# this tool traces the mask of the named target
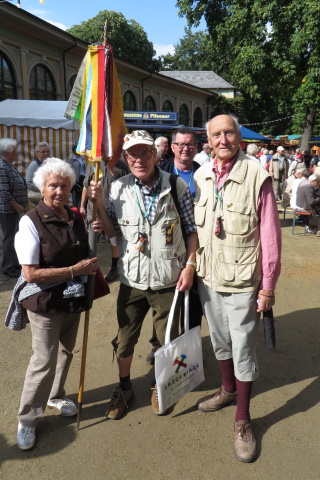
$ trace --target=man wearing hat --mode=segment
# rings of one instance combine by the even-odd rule
[[[134,349],[139,337],[143,321],[151,307],[154,311],[153,322],[158,340],[163,346],[167,321],[175,290],[185,291],[191,288],[196,265],[195,260],[195,251],[197,247],[196,226],[194,220],[192,196],[186,183],[178,176],[176,186],[178,202],[177,208],[171,194],[170,174],[161,170],[155,165],[156,151],[153,139],[146,131],[138,130],[124,136],[123,155],[132,173],[113,182],[111,186],[109,216],[105,212],[99,188],[92,182],[91,197],[98,198],[98,210],[106,233],[110,238],[117,234],[120,251],[119,267],[120,285],[117,303],[118,333],[112,342],[118,363],[120,382],[116,388],[108,405],[106,415],[110,419],[119,419],[124,413],[133,397],[133,391],[130,378],[130,372]],[[159,415],[159,409],[156,384],[151,390],[151,402],[154,413]]]
[[[282,146],[278,146],[276,154],[272,158],[270,162],[269,172],[272,177],[274,193],[277,200],[281,200],[282,196],[282,184],[288,175],[288,167],[289,167],[287,158],[284,154],[284,150],[285,150]]]

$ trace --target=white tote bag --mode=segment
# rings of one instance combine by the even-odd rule
[[[160,414],[175,403],[187,393],[191,391],[204,381],[202,349],[200,326],[198,326],[189,330],[189,292],[185,292],[184,325],[185,333],[174,340],[170,343],[170,335],[174,314],[179,292],[180,291],[176,290],[172,306],[169,314],[165,338],[165,345],[155,352],[155,374],[158,393],[159,409]]]

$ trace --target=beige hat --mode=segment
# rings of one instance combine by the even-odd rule
[[[132,146],[141,144],[150,145],[154,146],[154,141],[152,137],[147,131],[143,130],[137,130],[125,135],[124,140],[123,146],[123,150],[126,150]]]
[[[278,146],[277,149],[277,151],[284,151],[285,150],[284,147],[280,146]]]

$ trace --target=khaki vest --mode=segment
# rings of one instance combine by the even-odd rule
[[[219,194],[222,199],[222,203],[215,197],[215,176],[212,171],[212,163],[203,165],[195,174],[196,193],[195,200],[195,219],[199,240],[199,248],[197,252],[197,273],[211,289],[221,292],[244,292],[253,291],[258,288],[261,278],[261,254],[259,224],[259,219],[257,213],[257,207],[260,190],[263,183],[270,176],[259,163],[246,157],[240,150],[238,157],[224,185]],[[220,236],[215,235],[216,222],[219,217],[221,227]]]
[[[186,249],[181,228],[180,219],[170,192],[171,187],[169,182],[170,174],[162,171],[163,176],[161,190],[154,221],[151,226],[147,219],[143,222],[143,216],[138,205],[137,197],[143,213],[145,212],[144,204],[139,187],[135,183],[135,177],[131,174],[121,178],[112,183],[111,190],[116,217],[122,233],[119,239],[120,257],[119,268],[120,280],[123,284],[143,290],[150,288],[156,290],[170,287],[175,285],[178,279],[186,258]],[[187,186],[183,179],[177,178],[177,194],[179,200],[186,190]],[[147,240],[144,244],[144,252],[137,250],[137,244],[140,232],[147,235]]]

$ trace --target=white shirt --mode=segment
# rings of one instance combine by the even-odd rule
[[[207,153],[203,150],[203,151],[195,155],[194,159],[193,160],[197,162],[200,166],[210,161],[211,159]]]
[[[20,265],[39,265],[40,259],[40,241],[38,233],[36,228],[29,216],[25,215],[20,219],[19,225],[19,230],[15,236],[15,248],[18,258]]]
[[[297,178],[293,181],[292,186],[292,193],[290,201],[290,206],[292,209],[296,209],[297,207],[296,202],[297,190],[300,183],[303,177],[301,178]]]

